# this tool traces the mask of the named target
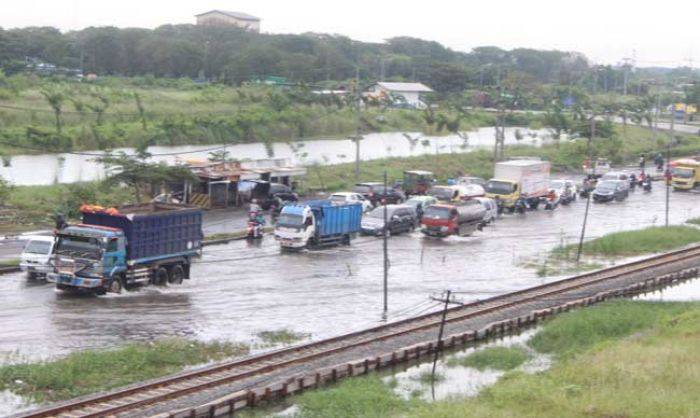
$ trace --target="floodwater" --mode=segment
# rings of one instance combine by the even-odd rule
[[[371,237],[358,237],[351,246],[302,253],[281,253],[275,241],[269,236],[257,245],[241,241],[206,248],[204,258],[192,268],[193,279],[182,285],[165,288],[147,287],[137,291],[99,297],[65,294],[40,281],[29,281],[20,273],[0,276],[0,360],[6,362],[50,357],[88,348],[112,347],[130,341],[145,341],[176,336],[207,340],[219,339],[255,343],[259,331],[286,329],[311,334],[311,339],[319,339],[375,325],[382,321],[382,240]],[[472,237],[452,238],[442,241],[425,239],[418,233],[390,237],[389,308],[387,319],[391,321],[440,307],[428,298],[450,288],[463,301],[479,299],[539,284],[555,278],[539,278],[534,270],[523,267],[523,263],[542,256],[558,244],[576,242],[586,201],[580,200],[552,212],[540,210],[522,215],[507,215]],[[591,204],[587,236],[592,237],[615,231],[662,224],[664,213],[664,189],[657,185],[653,193],[633,192],[626,201],[609,204]],[[676,224],[700,215],[699,194],[671,193],[671,221]]]
[[[97,180],[107,177],[105,168],[94,160],[102,153],[98,151],[88,151],[84,153],[72,153],[29,155],[20,155],[4,158],[0,168],[0,177],[16,185],[44,185]],[[424,137],[417,133],[407,134],[415,141],[410,141],[400,132],[367,134],[361,143],[360,158],[364,160],[392,157],[403,157],[427,154],[469,152],[482,147],[493,147],[495,132],[494,127],[485,127],[467,132],[467,141],[456,135],[437,137]],[[284,157],[299,165],[332,164],[354,161],[355,155],[355,145],[351,140],[333,139],[320,139],[294,142],[294,146],[284,143],[273,143],[273,157]],[[181,146],[153,146],[148,148],[154,161],[174,163],[179,159],[206,159],[211,151],[224,148],[220,145],[185,145]],[[505,144],[520,143],[534,145],[538,145],[549,136],[546,130],[533,130],[512,127],[505,130]],[[230,145],[225,148],[234,159],[262,159],[270,157],[263,143],[245,144]],[[114,151],[135,152],[130,148],[121,148]],[[516,130],[523,137],[520,141],[516,140]]]

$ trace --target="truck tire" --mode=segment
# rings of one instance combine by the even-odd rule
[[[168,282],[171,284],[182,284],[183,281],[185,276],[185,272],[182,266],[178,264],[172,267],[169,276]]]
[[[153,280],[153,283],[158,286],[166,286],[169,280],[169,275],[167,269],[164,267],[159,267],[155,272]]]
[[[123,288],[123,284],[121,279],[122,278],[118,276],[113,278],[107,290],[111,293],[119,294],[121,293]]]

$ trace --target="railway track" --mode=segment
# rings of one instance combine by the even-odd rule
[[[76,399],[19,415],[26,418],[51,417],[99,417],[133,413],[137,415],[139,409],[159,404],[221,386],[226,385],[294,366],[302,366],[307,363],[357,348],[437,328],[441,319],[441,312],[435,312],[328,339],[228,362],[151,381],[106,393]],[[583,289],[617,279],[621,279],[653,269],[700,258],[700,245],[672,252],[534,287],[453,308],[447,312],[446,320],[447,324],[455,324],[492,313]]]

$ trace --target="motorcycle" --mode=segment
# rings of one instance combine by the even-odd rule
[[[637,179],[635,174],[631,174],[629,178],[630,186],[630,190],[635,190],[635,189],[637,185]]]
[[[547,210],[554,210],[558,206],[559,202],[555,193],[550,193],[548,196],[543,198],[545,204],[544,209]]]
[[[249,219],[247,225],[247,239],[258,239],[262,238],[264,233],[263,228],[265,220],[262,214],[258,212],[249,212]]]
[[[519,199],[514,202],[514,205],[513,210],[518,213],[521,214],[525,213],[528,207],[526,202],[522,199]]]
[[[649,176],[646,177],[643,183],[643,190],[646,192],[651,192],[652,188],[652,184],[651,179]]]

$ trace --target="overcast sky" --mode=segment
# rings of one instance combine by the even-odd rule
[[[457,50],[467,51],[476,46],[493,45],[505,48],[524,47],[581,51],[595,62],[616,64],[624,57],[635,57],[639,66],[661,66],[688,65],[691,58],[695,67],[700,66],[700,0],[678,0],[666,2],[635,0],[503,0],[497,1],[453,0],[409,1],[353,0],[349,1],[327,0],[242,0],[236,1],[214,0],[1,0],[0,26],[5,28],[46,25],[68,30],[92,26],[145,27],[152,28],[169,23],[194,23],[194,14],[214,9],[240,11],[255,15],[262,19],[262,31],[270,33],[300,33],[309,31],[342,34],[358,40],[379,42],[390,37],[405,35],[437,41]]]

